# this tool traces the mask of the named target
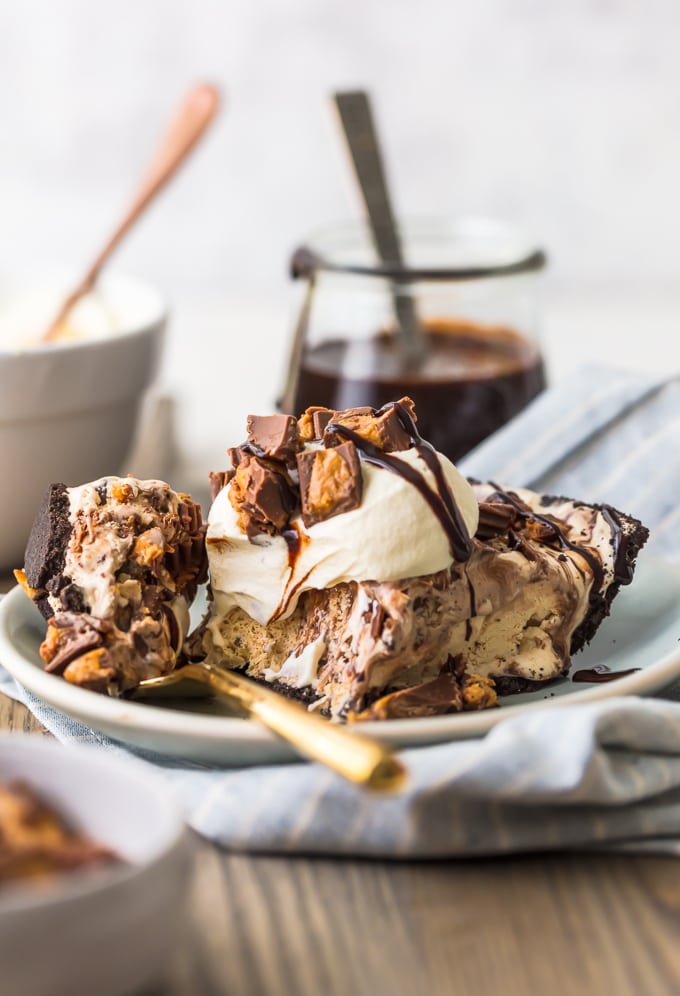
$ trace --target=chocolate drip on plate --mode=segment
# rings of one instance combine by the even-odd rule
[[[606,665],[597,665],[592,668],[581,669],[575,672],[572,677],[572,681],[576,683],[604,683],[619,679],[642,670],[639,668],[632,668],[620,671],[613,671]]]

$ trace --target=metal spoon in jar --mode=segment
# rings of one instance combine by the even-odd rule
[[[380,258],[384,263],[403,264],[402,244],[392,206],[369,95],[365,90],[335,92],[333,99],[363,201],[374,244]],[[417,368],[423,363],[427,350],[427,342],[418,317],[415,301],[408,288],[392,286],[392,301],[397,333],[401,336],[404,352],[409,362]]]
[[[218,695],[239,708],[246,716],[259,722],[290,743],[305,757],[322,763],[352,782],[377,791],[397,791],[406,783],[407,771],[391,748],[344,726],[334,724],[300,704],[253,681],[236,671],[204,663],[188,663],[163,676],[143,680],[125,696],[137,700],[164,696],[169,688],[171,697],[195,697],[198,693]]]

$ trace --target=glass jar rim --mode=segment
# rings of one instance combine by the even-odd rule
[[[405,218],[398,227],[406,234],[410,225],[414,225],[415,238],[411,235],[412,241],[428,239],[435,235],[442,244],[447,238],[452,246],[459,240],[469,238],[471,233],[478,241],[481,232],[482,239],[513,238],[518,244],[523,243],[526,248],[512,253],[511,258],[500,261],[434,265],[413,265],[399,261],[385,261],[367,262],[356,259],[333,259],[332,251],[314,247],[314,242],[322,242],[330,236],[363,237],[364,249],[373,244],[369,226],[364,222],[348,222],[326,227],[313,234],[309,240],[294,251],[291,257],[290,268],[292,277],[312,279],[319,272],[382,278],[397,283],[409,283],[419,281],[466,281],[519,275],[543,270],[547,263],[547,256],[543,248],[532,246],[519,231],[498,220],[472,217],[450,218],[440,217]],[[356,255],[360,257],[362,246],[357,241]],[[425,233],[417,226],[431,226]]]

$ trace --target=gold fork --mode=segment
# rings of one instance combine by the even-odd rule
[[[169,688],[178,697],[195,695],[199,689],[222,697],[293,745],[302,755],[322,763],[354,783],[379,791],[396,791],[403,787],[407,778],[406,769],[391,748],[344,726],[332,723],[298,703],[249,679],[239,672],[205,663],[189,663],[166,675],[143,680],[126,695],[136,700],[160,696]]]

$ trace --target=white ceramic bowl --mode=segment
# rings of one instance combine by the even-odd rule
[[[78,996],[91,993],[100,996],[122,996],[159,981],[179,940],[185,916],[191,842],[178,811],[162,785],[143,771],[92,748],[63,746],[38,736],[10,734],[0,736],[0,781],[24,779],[60,811],[71,824],[117,852],[125,862],[107,869],[66,873],[48,887],[35,882],[7,885],[0,889],[0,992],[5,996]]]
[[[0,570],[21,566],[28,532],[46,486],[55,481],[76,485],[110,474],[125,473],[124,460],[132,444],[144,393],[157,373],[166,321],[166,306],[157,292],[143,282],[116,274],[103,277],[94,299],[84,303],[79,317],[92,336],[32,348],[25,340],[27,322],[37,329],[48,322],[69,283],[61,278],[36,278],[32,283],[26,279],[0,282],[0,465],[2,473],[0,492]],[[14,337],[9,324],[17,325]]]

